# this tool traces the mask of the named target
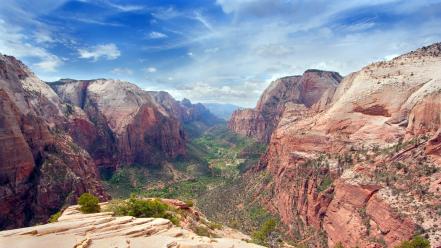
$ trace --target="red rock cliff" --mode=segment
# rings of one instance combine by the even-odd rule
[[[281,116],[285,109],[287,103],[295,104],[309,108],[316,104],[315,109],[321,109],[333,95],[335,90],[341,79],[341,77],[338,73],[318,70],[308,70],[301,76],[294,76],[281,78],[271,83],[269,87],[265,90],[254,109],[244,109],[235,111],[232,116],[228,124],[229,128],[235,132],[242,135],[255,138],[264,142],[268,142],[274,129],[278,124]]]
[[[345,247],[393,247],[402,241],[410,239],[414,234],[421,233],[429,238],[434,248],[440,246],[441,216],[436,210],[441,206],[441,183],[440,179],[441,157],[439,146],[441,79],[441,44],[434,44],[386,62],[375,63],[345,77],[332,96],[326,96],[327,107],[319,113],[312,108],[300,108],[294,103],[281,114],[280,121],[271,136],[268,150],[260,163],[273,175],[273,181],[267,186],[269,193],[262,200],[270,210],[279,214],[282,220],[289,228],[294,238],[300,232],[305,240],[315,237],[307,226],[326,232],[326,243],[331,247],[341,242]],[[240,114],[230,122],[232,129],[241,129],[236,124]],[[253,125],[261,125],[261,122],[254,123],[248,118]],[[265,92],[261,99],[267,99]]]
[[[154,99],[149,93],[130,83],[116,80],[99,79],[86,81],[68,80],[52,83],[51,85],[63,100],[75,106],[77,111],[84,114],[77,117],[72,117],[72,121],[70,131],[75,140],[90,152],[99,166],[114,166],[134,163],[147,165],[160,162],[165,159],[172,158],[185,153],[185,138],[179,121],[174,114],[169,112]]]
[[[63,130],[63,126],[67,121],[63,114],[64,107],[59,98],[51,88],[32,74],[27,67],[13,57],[0,55],[0,200],[0,229],[13,228],[39,222],[45,222],[49,216],[66,204],[73,204],[81,193],[88,191],[97,195],[104,199],[108,199],[99,182],[95,166],[88,153],[74,144],[71,138]]]

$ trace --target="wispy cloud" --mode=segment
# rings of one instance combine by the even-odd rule
[[[118,67],[113,69],[112,70],[111,72],[116,75],[129,75],[129,76],[133,75],[133,70],[129,68]]]
[[[149,33],[148,36],[151,39],[159,39],[165,38],[169,37],[165,34],[160,32],[153,31]]]
[[[300,74],[311,68],[337,71],[343,74],[358,70],[363,66],[392,54],[400,54],[441,39],[441,18],[434,15],[423,19],[414,17],[428,12],[427,8],[434,9],[431,1],[422,1],[409,7],[407,1],[393,0],[364,0],[351,2],[339,1],[325,3],[321,1],[243,0],[245,1],[219,0],[216,2],[231,19],[225,22],[209,22],[202,15],[196,20],[197,11],[193,12],[193,18],[203,25],[199,28],[192,26],[187,29],[179,29],[186,35],[176,42],[163,44],[157,48],[145,47],[159,51],[185,48],[188,60],[180,66],[161,71],[155,81],[178,97],[186,96],[198,101],[214,99],[224,102],[234,102],[244,106],[254,105],[261,91],[268,85],[269,81],[282,76]],[[173,80],[161,80],[161,78],[173,77]]]
[[[199,11],[195,11],[194,14],[194,19],[195,19],[200,22],[203,26],[207,28],[208,30],[213,31],[214,29],[210,22],[208,21],[206,17],[202,15]]]
[[[113,60],[118,58],[121,54],[120,50],[118,48],[115,44],[111,43],[107,44],[105,44],[93,46],[94,47],[78,49],[79,57],[85,59],[93,59],[93,61],[97,61],[101,58],[104,58],[108,60]]]
[[[155,67],[149,67],[144,70],[149,73],[153,73],[157,72],[157,68]]]
[[[112,3],[111,1],[101,1],[104,2],[108,5],[120,11],[125,12],[129,12],[143,10],[144,8],[144,6],[140,5],[129,5],[131,4],[125,5]]]
[[[21,28],[6,23],[4,20],[0,19],[0,33],[2,34],[0,37],[0,52],[6,54],[16,56],[21,59],[26,59],[30,58],[39,60],[33,64],[33,65],[45,71],[55,71],[62,63],[61,59],[47,50],[43,47],[35,46],[28,42],[29,38],[30,37],[26,36]]]

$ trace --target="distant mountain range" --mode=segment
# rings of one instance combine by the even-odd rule
[[[218,117],[223,119],[225,120],[229,120],[231,117],[232,113],[236,110],[240,108],[239,106],[233,104],[213,103],[203,103],[204,106],[212,113]]]

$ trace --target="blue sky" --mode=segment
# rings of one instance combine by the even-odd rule
[[[271,80],[282,76],[299,74],[310,68],[339,71],[343,76],[374,61],[387,59],[422,46],[441,41],[441,0],[360,0],[356,1],[338,0],[183,0],[179,1],[103,0],[60,1],[44,0],[2,0],[0,7],[0,52],[20,58],[43,80],[52,81],[62,78],[89,79],[96,78],[114,78],[131,81],[146,90],[166,90],[179,99],[186,97],[194,101],[234,103],[243,106],[254,106],[259,96]]]

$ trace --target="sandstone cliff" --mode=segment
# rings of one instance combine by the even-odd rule
[[[308,70],[301,76],[292,76],[279,79],[271,83],[269,87],[265,90],[254,109],[244,109],[235,111],[232,116],[228,124],[229,128],[235,132],[242,135],[255,138],[264,142],[268,142],[274,129],[278,124],[281,116],[287,107],[287,104],[295,105],[299,108],[321,110],[325,107],[332,97],[338,84],[341,80],[341,76],[337,73],[333,72],[314,70]]]
[[[72,122],[70,128],[70,132],[77,143],[81,144],[92,155],[98,166],[114,166],[135,163],[145,165],[160,162],[165,159],[172,158],[185,153],[185,141],[183,131],[179,121],[174,114],[169,112],[159,104],[155,100],[149,93],[130,83],[116,80],[97,79],[84,81],[78,80],[63,80],[50,84],[63,101],[72,105],[76,111],[84,113],[83,115],[72,116]]]
[[[72,204],[81,193],[88,191],[98,195],[103,199],[107,198],[98,181],[96,169],[93,162],[88,153],[76,145],[71,138],[63,131],[65,122],[67,123],[64,113],[66,107],[51,88],[32,74],[27,67],[13,57],[0,55],[0,200],[0,229],[22,226],[47,220],[47,217],[57,211],[65,204]]]
[[[327,243],[331,247],[341,242],[345,247],[393,247],[419,233],[428,236],[434,248],[441,245],[440,232],[441,216],[438,210],[441,206],[440,197],[441,186],[440,182],[441,156],[439,147],[441,80],[441,44],[438,43],[387,61],[375,63],[345,77],[333,94],[326,94],[326,108],[299,108],[292,103],[290,108],[285,107],[277,126],[272,134],[268,151],[262,159],[259,168],[269,171],[273,177],[273,181],[266,185],[267,191],[261,198],[268,208],[280,215],[283,222],[290,228],[292,237],[301,234],[305,240],[317,237],[310,229],[324,230],[327,236]],[[231,124],[234,130],[236,122],[233,117]],[[257,121],[251,124],[259,126],[262,122]]]

